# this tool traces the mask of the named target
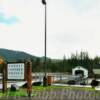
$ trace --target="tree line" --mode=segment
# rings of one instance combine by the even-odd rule
[[[56,61],[55,59],[55,61],[51,59],[47,59],[47,72],[67,72],[71,73],[72,72],[72,68],[76,67],[77,66],[82,66],[87,69],[88,69],[90,73],[94,73],[92,72],[93,70],[91,69],[96,68],[100,68],[99,64],[100,66],[100,57],[97,56],[93,58],[89,57],[88,52],[83,52],[77,53],[76,51],[75,55],[73,52],[69,58],[66,58],[65,54],[63,58],[64,59],[58,60]],[[32,72],[43,72],[44,70],[44,63],[45,62],[41,61],[41,59],[37,58],[34,62],[34,59],[31,59],[32,63]]]
[[[72,68],[76,67],[77,66],[82,66],[87,69],[88,69],[91,76],[93,72],[93,68],[100,68],[100,57],[96,56],[97,57],[91,58],[88,53],[89,52],[82,52],[82,51],[79,53],[73,53],[69,56],[71,57],[66,58],[65,54],[63,57],[63,59],[53,59],[47,58],[47,63],[46,61],[47,65],[47,72],[66,72],[70,73],[72,72]],[[28,55],[28,59],[29,57],[32,63],[32,72],[44,72],[44,67],[45,69],[44,64],[44,57],[40,58],[41,57],[37,57],[31,56],[31,57]],[[21,57],[24,59],[17,59],[16,62],[25,62],[25,58],[27,58],[27,56],[24,54],[22,54],[26,56]],[[2,72],[2,65],[0,65],[0,72]],[[8,58],[10,59],[10,55]],[[20,55],[18,52],[17,55],[18,53],[20,57]]]

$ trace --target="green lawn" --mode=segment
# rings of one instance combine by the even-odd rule
[[[63,88],[67,90],[67,89],[70,90],[81,90],[90,91],[94,91],[95,93],[95,89],[91,88],[83,87],[77,87],[65,86],[67,87],[63,86],[49,86],[45,87],[41,86],[33,86],[32,89],[33,93],[32,91],[32,96],[36,96],[38,92],[45,91],[47,91],[57,89],[63,89]],[[8,96],[9,97],[20,96],[24,97],[22,96],[27,96],[27,89],[23,88],[19,88],[21,89],[15,92],[10,91],[10,89],[7,90],[7,93],[3,94],[1,90],[0,92],[0,97],[4,97]]]
[[[7,90],[7,93],[2,93],[2,91],[0,91],[0,97],[7,97],[5,96],[11,97],[18,96],[23,97],[27,96],[27,89],[20,88],[19,90],[14,92],[15,91],[10,91],[10,89]],[[37,94],[33,93],[32,92],[32,96],[35,96]]]
[[[62,88],[66,89],[70,89],[75,90],[73,89],[77,90],[75,89],[80,90],[84,90],[95,91],[95,89],[94,88],[86,87],[78,87],[66,86],[49,86],[45,87],[41,86],[33,86],[33,90],[38,91],[40,91],[52,89],[58,89]]]

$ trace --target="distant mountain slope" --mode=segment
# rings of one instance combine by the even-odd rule
[[[0,57],[4,58],[7,62],[12,62],[21,61],[25,61],[27,59],[36,59],[37,57],[30,54],[24,52],[11,50],[5,49],[0,48]]]

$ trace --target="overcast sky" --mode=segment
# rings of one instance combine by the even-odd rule
[[[100,56],[100,0],[46,0],[47,2],[47,56],[53,58],[63,58],[64,54],[67,57],[69,57],[71,53],[75,53],[76,51],[80,52],[81,51],[88,51],[90,56],[93,57],[97,55]],[[4,48],[16,50],[23,51],[27,52],[36,56],[44,56],[44,5],[42,5],[41,0],[0,0],[0,48]]]

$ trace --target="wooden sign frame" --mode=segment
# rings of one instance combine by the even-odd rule
[[[32,70],[32,65],[31,61],[28,61],[22,64],[24,64],[24,79],[22,80],[27,81],[27,92],[28,96],[31,96],[32,90],[32,78],[31,74]],[[7,92],[7,82],[8,80],[12,81],[16,81],[15,80],[17,81],[20,80],[21,82],[21,79],[8,79],[7,74],[8,76],[7,71],[8,73],[7,69],[8,71],[7,66],[9,64],[14,64],[23,63],[21,62],[9,62],[11,63],[6,64],[8,63],[3,63],[3,80],[2,78],[3,90],[2,88],[3,92],[3,93]]]

